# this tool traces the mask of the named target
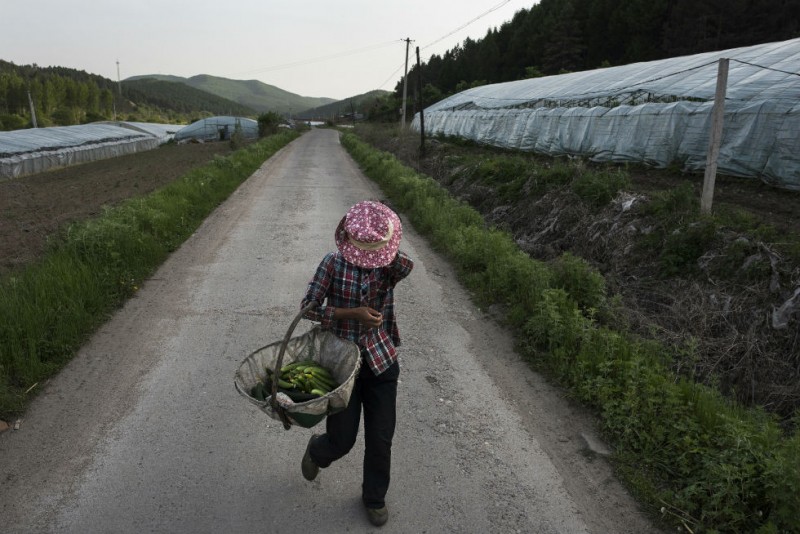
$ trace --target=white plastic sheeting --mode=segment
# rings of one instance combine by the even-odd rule
[[[178,131],[187,125],[181,124],[163,124],[153,123],[131,122],[113,122],[108,124],[114,124],[119,126],[137,131],[156,137],[163,144],[173,139]]]
[[[424,115],[426,133],[433,135],[453,135],[500,147],[558,155],[582,155],[597,161],[642,162],[661,168],[675,162],[688,170],[701,170],[705,167],[719,58],[730,58],[722,144],[718,162],[719,173],[758,178],[784,188],[800,191],[800,38],[787,41],[589,71],[489,85],[458,93],[427,108]],[[419,131],[419,117],[417,113],[411,126]]]
[[[101,122],[83,125],[27,129],[8,132],[0,132],[0,178],[13,178],[41,172],[56,167],[61,167],[134,153],[155,148],[172,138],[176,129],[181,126],[140,123]]]
[[[247,138],[258,138],[258,122],[248,118],[228,116],[216,116],[199,120],[183,128],[176,133],[175,137],[176,141],[193,140],[210,141],[230,139],[231,136],[235,131],[238,125],[241,129],[242,134]]]

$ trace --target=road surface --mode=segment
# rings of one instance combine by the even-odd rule
[[[360,502],[362,443],[310,483],[302,478],[299,463],[312,429],[285,429],[238,395],[233,386],[233,371],[252,350],[283,337],[318,262],[334,246],[333,229],[346,210],[359,200],[382,197],[377,186],[364,177],[340,145],[335,130],[313,130],[280,151],[235,192],[86,345],[60,375],[47,383],[17,430],[0,434],[0,511],[3,533],[71,533],[372,532]],[[511,336],[474,305],[442,258],[406,222],[402,247],[416,262],[415,271],[396,288],[396,307],[403,342],[392,482],[387,499],[391,519],[380,531],[391,533],[639,533],[655,531],[614,478],[606,460],[586,446],[595,436],[590,418],[525,365],[514,352]],[[303,320],[296,333],[304,332],[312,323]]]

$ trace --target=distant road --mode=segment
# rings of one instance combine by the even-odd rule
[[[314,130],[287,146],[254,174],[85,346],[78,356],[58,377],[49,382],[26,414],[19,430],[0,435],[0,511],[3,533],[220,533],[224,532],[329,533],[372,531],[360,503],[362,442],[344,459],[323,471],[312,484],[300,475],[300,459],[312,429],[285,429],[239,397],[233,386],[233,372],[250,351],[282,337],[295,314],[311,274],[324,254],[334,248],[333,229],[348,207],[364,198],[382,198],[379,189],[363,176],[339,144],[335,130]],[[392,482],[387,500],[391,516],[382,533],[638,533],[654,531],[613,477],[605,460],[588,452],[582,434],[592,437],[589,419],[518,360],[510,336],[473,306],[449,267],[406,222],[402,247],[417,263],[413,274],[396,289],[397,310],[402,338],[398,426],[394,445]],[[311,326],[304,320],[297,333]]]

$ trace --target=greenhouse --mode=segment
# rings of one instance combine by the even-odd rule
[[[183,128],[176,133],[175,137],[176,141],[196,140],[201,141],[206,141],[229,140],[238,127],[245,138],[253,139],[258,137],[258,125],[257,121],[241,117],[225,116],[216,116],[199,120]]]
[[[93,161],[153,149],[172,139],[176,130],[183,126],[130,122],[99,122],[83,125],[26,129],[0,133],[0,179],[18,177],[45,171],[49,169]]]
[[[583,156],[595,161],[638,162],[660,167],[677,164],[689,171],[702,171],[706,165],[713,107],[720,59],[727,58],[729,65],[718,173],[729,175],[756,178],[783,188],[800,191],[800,38],[786,41],[588,71],[488,85],[467,90],[444,99],[424,110],[424,128],[427,135],[456,136],[499,147],[555,155]],[[420,130],[420,116],[416,114],[411,127]]]

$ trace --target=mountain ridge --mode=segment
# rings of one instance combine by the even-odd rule
[[[146,79],[153,79],[184,84],[232,101],[252,109],[260,113],[270,111],[285,114],[297,113],[320,106],[337,102],[336,99],[324,97],[310,97],[299,95],[254,79],[248,80],[237,80],[206,74],[198,74],[188,78],[170,75],[153,74],[128,77],[122,82]]]

